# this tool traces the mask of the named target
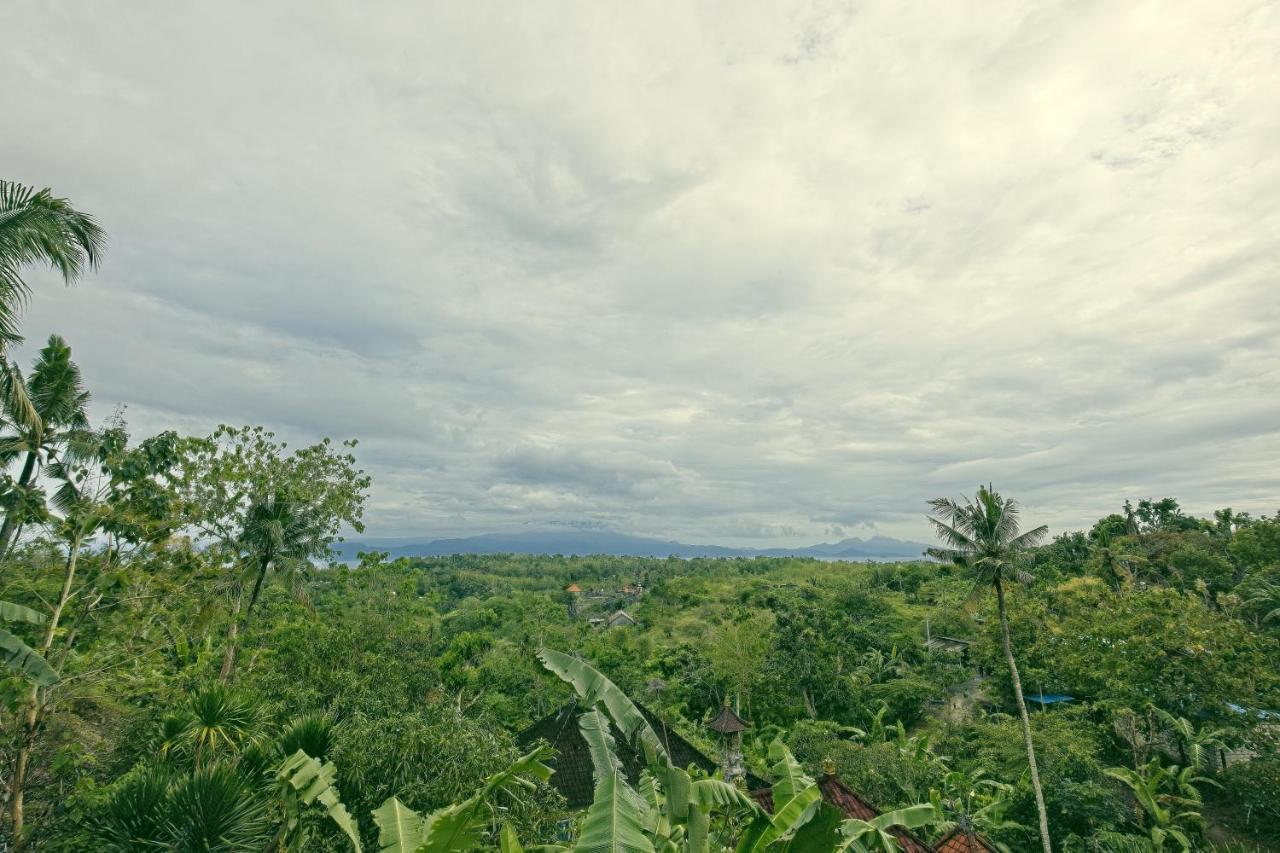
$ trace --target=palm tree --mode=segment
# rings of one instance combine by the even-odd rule
[[[74,282],[86,268],[96,268],[106,242],[106,234],[92,217],[73,208],[68,200],[54,197],[48,188],[40,190],[19,183],[0,180],[0,355],[8,344],[19,340],[17,317],[19,308],[30,292],[20,273],[25,266],[44,264],[59,272],[67,284]]]
[[[973,596],[989,588],[995,589],[1004,650],[1020,715],[1032,786],[1037,806],[1042,844],[1045,853],[1052,853],[1047,816],[1032,739],[1029,718],[1010,638],[1004,586],[1007,581],[1024,581],[1030,578],[1019,566],[1019,559],[1023,551],[1040,543],[1048,533],[1047,526],[1041,526],[1024,533],[1019,533],[1018,506],[1012,499],[1005,499],[989,485],[979,488],[975,500],[960,504],[947,498],[930,500],[931,512],[929,520],[946,547],[928,549],[931,556],[950,561],[970,572],[975,578]]]
[[[1280,621],[1280,583],[1275,583],[1267,578],[1261,578],[1245,602],[1258,614],[1255,621],[1259,618],[1262,623]]]
[[[79,474],[69,471],[63,463],[55,463],[52,471],[64,481],[53,499],[56,506],[63,514],[55,528],[67,551],[60,594],[53,604],[39,652],[45,659],[49,656],[60,622],[68,604],[77,592],[75,588],[79,557],[84,544],[98,531],[110,514],[110,507],[102,501],[100,494],[80,481]],[[37,680],[31,686],[25,706],[14,769],[9,781],[10,793],[9,807],[14,838],[21,838],[24,821],[24,795],[30,758],[46,705],[42,698],[42,689],[48,685]]]
[[[11,392],[4,395],[4,416],[12,432],[0,438],[0,462],[8,462],[25,455],[24,463],[8,503],[9,507],[0,530],[0,560],[6,555],[18,528],[26,519],[21,499],[30,489],[41,465],[57,457],[62,450],[88,434],[87,405],[91,395],[84,387],[79,368],[71,357],[71,349],[63,338],[54,334],[37,357],[29,380],[12,366],[6,372]]]
[[[238,634],[247,630],[268,574],[273,571],[291,581],[296,579],[298,570],[305,567],[309,559],[323,555],[327,549],[325,531],[309,503],[304,498],[283,489],[275,489],[256,497],[248,508],[244,524],[237,544],[245,555],[246,575],[236,580],[231,619],[220,678],[225,682],[229,680],[234,669]],[[250,577],[253,581],[247,604],[244,600],[245,583]],[[244,607],[243,623],[240,617]]]

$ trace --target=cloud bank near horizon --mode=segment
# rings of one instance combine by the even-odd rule
[[[863,2],[524,5],[427,3],[395,10],[353,3],[77,4],[17,0],[0,12],[10,43],[0,60],[13,126],[0,139],[4,177],[51,187],[101,218],[113,240],[104,268],[71,292],[42,279],[25,322],[29,352],[51,331],[67,336],[85,367],[100,416],[125,403],[135,431],[208,429],[219,422],[263,422],[294,439],[357,436],[375,485],[368,526],[373,535],[464,535],[525,525],[602,527],[695,542],[795,544],[870,533],[925,539],[924,500],[991,481],[1056,530],[1080,527],[1129,498],[1175,495],[1190,509],[1280,510],[1280,110],[1280,6],[1242,2],[1080,7],[997,1],[980,17],[959,4]]]

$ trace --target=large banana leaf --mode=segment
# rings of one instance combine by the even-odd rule
[[[812,817],[800,827],[790,839],[781,848],[789,853],[830,853],[840,838],[838,833],[844,818],[843,812],[823,801]]]
[[[46,620],[46,615],[32,609],[18,604],[6,601],[0,601],[0,621],[12,622],[19,621],[39,625],[44,624]]]
[[[16,636],[6,630],[0,629],[0,659],[8,668],[19,672],[39,686],[44,687],[51,686],[59,680],[59,675],[48,663],[45,659]]]
[[[775,806],[783,804],[793,799],[803,790],[815,784],[813,779],[807,776],[800,765],[781,740],[774,738],[768,749],[768,757],[772,764],[770,769],[773,782],[772,788]]]
[[[691,782],[690,790],[690,801],[692,805],[709,811],[716,809],[730,811],[743,809],[754,812],[761,812],[760,806],[742,790],[735,785],[716,778],[707,778]]]
[[[590,710],[579,718],[579,727],[591,753],[596,784],[593,802],[588,810],[575,849],[576,853],[653,853],[654,846],[645,834],[646,804],[637,792],[631,788],[616,757],[609,720],[597,710]]]
[[[664,816],[672,828],[687,823],[690,813],[689,802],[691,779],[685,770],[673,764],[666,748],[641,711],[612,681],[585,661],[555,650],[543,649],[538,654],[546,668],[574,687],[584,705],[592,708],[602,704],[613,723],[629,742],[639,744],[648,767],[662,787]]]
[[[543,762],[550,754],[550,748],[543,747],[530,752],[503,770],[490,776],[478,792],[465,800],[438,810],[423,818],[394,797],[373,813],[380,830],[379,842],[383,853],[453,853],[471,850],[479,846],[490,823],[491,810],[490,801],[496,793],[516,787],[531,789],[536,785],[530,778],[545,782],[553,771]]]
[[[629,741],[639,743],[644,752],[647,764],[654,770],[671,766],[670,756],[638,707],[612,681],[586,662],[559,651],[543,648],[538,654],[545,667],[573,687],[586,706],[604,705],[614,723]]]
[[[416,853],[424,838],[425,832],[425,823],[421,816],[393,796],[372,813],[379,830],[379,845],[381,853]]]
[[[772,816],[761,814],[747,827],[736,849],[741,853],[764,850],[775,844],[782,845],[794,838],[801,828],[812,819],[821,804],[821,791],[814,780],[806,776],[790,752],[780,740],[774,740],[769,749],[770,758],[775,762],[771,770],[775,780],[773,788],[774,812]]]
[[[937,820],[939,816],[938,810],[931,803],[906,807],[882,814],[869,821],[849,818],[840,825],[842,839],[836,851],[853,851],[857,853],[872,851],[887,853],[896,853],[902,849],[897,839],[889,830],[894,827],[913,829]]]
[[[518,839],[516,832],[510,824],[504,824],[500,836],[500,853],[524,853],[524,849]]]
[[[350,838],[356,853],[361,853],[358,825],[341,801],[335,784],[336,768],[333,763],[324,763],[313,758],[300,749],[287,759],[279,772],[279,778],[296,790],[302,803],[308,805],[318,801],[332,820]]]
[[[687,833],[684,849],[685,853],[709,853],[710,816],[714,810],[729,812],[746,810],[762,817],[760,806],[736,786],[719,779],[709,778],[692,781],[690,788],[690,806],[688,812]]]

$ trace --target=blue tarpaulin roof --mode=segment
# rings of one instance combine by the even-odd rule
[[[1038,693],[1025,697],[1042,705],[1048,705],[1057,703],[1074,701],[1074,697],[1063,694],[1042,694]]]
[[[1246,714],[1255,716],[1261,719],[1273,719],[1280,720],[1280,711],[1267,710],[1263,709],[1249,709],[1235,703],[1227,702],[1228,708],[1238,714]]]

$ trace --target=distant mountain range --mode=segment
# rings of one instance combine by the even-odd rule
[[[499,534],[486,534],[462,538],[419,540],[412,538],[373,538],[337,543],[336,550],[347,560],[354,560],[359,552],[382,551],[390,553],[391,557],[513,553],[549,555],[599,555],[654,557],[756,557],[810,557],[827,560],[880,561],[921,559],[926,546],[919,543],[878,536],[867,539],[850,538],[837,542],[790,548],[745,548],[710,545],[694,545],[609,531],[556,530]]]

